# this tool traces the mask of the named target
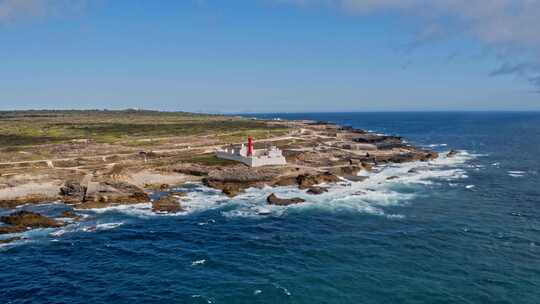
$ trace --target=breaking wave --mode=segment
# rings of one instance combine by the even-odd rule
[[[317,209],[332,212],[344,210],[361,212],[375,215],[384,216],[391,219],[401,219],[404,215],[396,214],[389,214],[384,211],[385,207],[405,204],[417,195],[416,193],[423,187],[443,182],[449,183],[455,180],[468,178],[464,164],[478,155],[463,151],[450,158],[443,154],[438,158],[429,162],[417,162],[395,165],[391,165],[376,167],[373,172],[360,174],[369,177],[361,182],[352,182],[344,180],[340,183],[329,187],[329,191],[320,195],[310,195],[305,192],[294,187],[282,187],[274,188],[268,187],[261,189],[250,189],[244,194],[230,200],[229,204],[234,204],[235,208],[231,210],[222,211],[222,215],[229,217],[249,217],[280,216],[303,209]],[[288,206],[275,206],[266,204],[266,198],[271,192],[281,197],[299,197],[305,199],[306,203]]]
[[[447,157],[445,152],[436,159],[429,162],[417,162],[379,166],[369,173],[363,172],[360,174],[369,177],[363,182],[352,182],[344,180],[336,185],[328,185],[329,191],[320,195],[311,195],[295,187],[266,187],[262,189],[250,188],[244,193],[234,198],[225,197],[217,190],[194,183],[188,184],[190,190],[181,202],[185,211],[175,214],[157,214],[153,212],[150,203],[116,206],[99,209],[91,209],[87,211],[99,214],[110,212],[118,212],[131,216],[146,218],[165,216],[185,216],[199,212],[211,210],[219,210],[224,217],[235,217],[256,218],[270,216],[279,217],[291,212],[297,212],[304,209],[317,209],[329,212],[344,211],[353,211],[382,216],[392,219],[398,219],[404,217],[399,214],[389,214],[384,211],[385,207],[394,206],[406,203],[416,196],[418,191],[427,186],[443,182],[450,183],[455,180],[467,178],[466,169],[472,165],[465,165],[468,161],[479,156],[465,151],[461,151],[453,157]],[[281,197],[300,197],[306,200],[306,203],[288,206],[276,206],[267,204],[266,199],[272,192]],[[210,223],[199,223],[204,226]]]

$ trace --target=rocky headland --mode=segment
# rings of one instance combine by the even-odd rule
[[[360,182],[368,178],[358,174],[363,171],[370,172],[375,165],[433,160],[439,156],[436,152],[411,146],[400,137],[374,134],[366,131],[322,122],[304,121],[284,122],[271,122],[287,128],[287,134],[278,137],[261,139],[256,145],[274,145],[281,149],[287,160],[287,165],[251,168],[239,163],[218,160],[212,152],[220,146],[205,146],[189,150],[191,159],[179,159],[177,154],[170,152],[139,154],[133,157],[103,159],[103,163],[81,166],[85,159],[69,161],[64,159],[45,168],[34,168],[30,170],[13,170],[13,174],[0,174],[0,208],[9,210],[21,205],[55,201],[62,202],[74,210],[63,215],[80,220],[77,211],[130,204],[151,203],[155,213],[175,213],[184,211],[182,205],[183,195],[169,189],[173,186],[178,186],[186,182],[200,182],[208,187],[220,190],[226,196],[233,197],[241,194],[248,188],[288,186],[304,190],[311,195],[320,195],[328,191],[329,185],[341,182]],[[31,212],[19,211],[0,218],[0,234],[16,233],[36,228],[61,227],[63,223]],[[273,194],[267,198],[268,204],[283,206],[306,202],[300,198],[280,198]],[[152,193],[162,193],[158,199],[152,199]],[[456,152],[451,151],[449,157],[455,156]]]

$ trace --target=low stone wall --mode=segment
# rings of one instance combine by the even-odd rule
[[[266,156],[256,157],[244,157],[240,155],[231,154],[223,151],[217,151],[216,154],[217,157],[223,159],[237,161],[245,164],[251,167],[257,167],[269,165],[285,165],[286,161],[285,157],[281,156],[282,157],[270,157]]]

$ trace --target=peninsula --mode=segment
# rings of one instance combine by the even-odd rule
[[[315,196],[328,190],[319,184],[362,181],[365,177],[357,174],[379,164],[433,160],[438,153],[409,145],[400,137],[374,134],[366,131],[324,122],[268,120],[252,119],[236,116],[211,115],[176,112],[161,112],[136,110],[112,111],[20,111],[0,112],[0,208],[9,210],[25,204],[37,204],[54,201],[66,204],[71,210],[64,217],[78,218],[77,210],[101,208],[125,204],[152,203],[154,212],[182,212],[182,193],[174,193],[169,189],[187,182],[199,182],[216,189],[231,197],[238,195],[250,187],[279,186],[295,186]],[[1,218],[0,234],[19,232],[24,229],[59,226],[59,222],[34,213],[21,211]],[[249,137],[250,153],[270,159],[269,166],[259,162],[257,166],[246,165],[246,160],[235,161],[234,148],[245,151]],[[284,205],[304,202],[297,198],[281,198],[271,195],[268,199],[269,204]],[[165,193],[158,199],[152,199],[152,193]]]

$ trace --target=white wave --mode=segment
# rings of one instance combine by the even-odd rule
[[[208,188],[200,184],[192,184],[193,188],[180,202],[185,211],[175,214],[155,214],[152,210],[150,203],[116,206],[100,209],[92,209],[91,212],[100,213],[115,211],[138,217],[173,216],[184,216],[195,213],[215,209],[222,209],[221,214],[226,217],[246,217],[257,218],[270,216],[279,217],[291,212],[307,209],[317,209],[332,212],[344,210],[351,210],[364,213],[398,219],[404,217],[399,214],[385,214],[384,207],[405,204],[413,198],[423,186],[433,185],[443,181],[451,181],[467,178],[465,163],[478,156],[461,150],[455,157],[448,157],[443,152],[438,158],[428,162],[418,162],[388,165],[377,167],[371,172],[361,172],[369,178],[360,182],[345,182],[334,185],[329,185],[329,191],[320,195],[311,195],[294,187],[284,187],[256,189],[252,188],[234,198],[229,198],[225,196],[218,190]],[[305,203],[288,206],[267,205],[266,198],[272,193],[285,198],[298,197],[305,199]],[[199,225],[209,225],[209,221],[197,223]],[[399,178],[388,180],[391,176],[398,176]]]
[[[210,299],[202,295],[198,294],[195,294],[190,297],[195,298],[200,298],[204,299],[207,303],[213,303],[212,299]]]
[[[64,229],[60,229],[56,231],[55,231],[49,234],[52,236],[56,236],[54,237],[61,236],[66,233],[66,230]]]
[[[7,243],[0,244],[0,252],[9,250],[9,249],[23,245],[29,243],[34,242],[30,239],[26,238],[23,237],[23,238],[18,239],[11,242]]]
[[[96,230],[109,230],[114,229],[123,225],[125,223],[123,222],[113,222],[109,223],[106,223],[98,224],[95,226]]]
[[[199,222],[198,224],[199,226],[203,226],[215,223],[216,221],[213,219],[209,219],[208,221],[204,222]]]
[[[475,185],[466,185],[465,188],[467,189],[471,189],[475,188]]]
[[[206,260],[204,259],[199,260],[193,261],[191,265],[193,266],[202,265],[206,263]]]
[[[441,144],[431,144],[426,146],[432,148],[439,147],[445,147],[449,145],[444,143],[443,143]]]
[[[280,290],[287,296],[291,296],[291,295],[290,291],[286,288],[278,284],[273,284],[275,288]]]
[[[512,171],[507,171],[508,175],[512,177],[521,178],[519,177],[524,177],[526,173],[525,171],[511,170]]]
[[[404,218],[399,214],[388,214],[384,213],[384,207],[393,206],[404,204],[414,198],[419,187],[435,184],[440,181],[450,181],[467,178],[466,170],[459,167],[475,156],[467,153],[460,153],[454,157],[449,158],[444,155],[430,162],[418,162],[381,166],[376,168],[370,173],[361,172],[369,178],[361,182],[338,183],[337,185],[330,185],[329,191],[320,195],[310,195],[305,192],[294,187],[286,187],[255,189],[249,189],[243,194],[229,200],[228,204],[235,207],[231,210],[222,211],[222,215],[228,217],[246,217],[255,218],[269,216],[278,216],[304,209],[317,209],[331,212],[343,210],[351,210],[396,219]],[[287,206],[275,206],[266,204],[266,197],[274,192],[278,197],[290,198],[297,197],[305,199],[305,203]],[[398,178],[389,180],[387,179],[393,176],[398,176]]]

